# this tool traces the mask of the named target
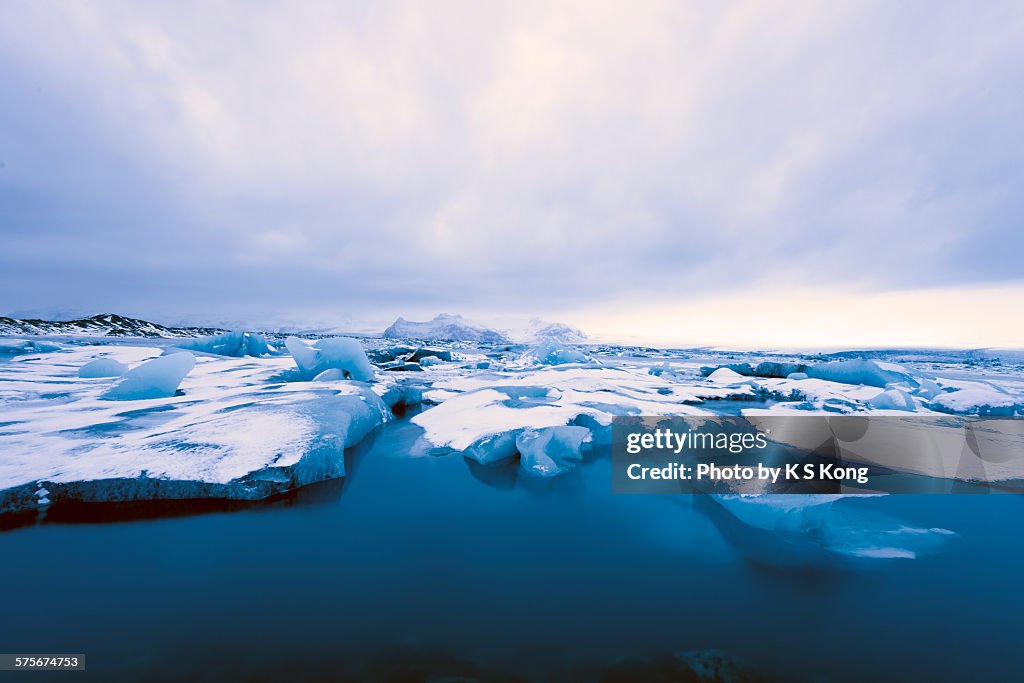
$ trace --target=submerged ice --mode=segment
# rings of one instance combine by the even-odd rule
[[[947,529],[911,527],[892,517],[876,512],[869,512],[858,507],[859,500],[875,496],[834,494],[802,495],[772,494],[760,495],[717,494],[708,496],[729,516],[723,524],[734,522],[745,528],[744,534],[734,536],[742,549],[750,553],[752,559],[773,564],[815,564],[827,555],[870,560],[888,560],[913,559],[936,550],[957,534]]]

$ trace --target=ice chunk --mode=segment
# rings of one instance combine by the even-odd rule
[[[195,365],[195,358],[190,352],[179,352],[153,359],[144,363],[129,371],[123,379],[103,394],[102,398],[114,400],[137,400],[169,397],[174,396],[180,383]]]
[[[515,440],[516,447],[520,454],[520,468],[528,474],[541,477],[552,477],[572,469],[577,461],[582,459],[581,451],[583,444],[591,441],[591,431],[585,427],[577,426],[558,426],[539,429],[528,429],[519,433]]]
[[[791,380],[805,380],[809,378],[807,372],[793,372],[786,376],[786,379]]]
[[[503,334],[495,330],[473,324],[458,315],[440,314],[432,320],[424,322],[409,321],[400,317],[382,333],[384,338],[426,339],[491,343],[508,343],[509,339]]]
[[[791,374],[804,372],[807,368],[806,364],[787,362],[765,361],[758,364],[754,370],[754,374],[759,377],[776,378],[786,378]]]
[[[920,384],[915,393],[925,399],[930,400],[936,397],[942,390],[940,386],[933,380],[926,378],[919,378]]]
[[[878,361],[870,359],[852,359],[827,363],[807,367],[806,372],[809,377],[845,384],[873,386],[883,388],[892,383],[905,383],[912,387],[917,387],[919,383],[916,377],[903,367],[897,364]]]
[[[90,361],[79,368],[78,375],[81,378],[121,377],[130,369],[127,365],[115,359],[109,358],[101,358]]]
[[[573,363],[585,363],[593,361],[590,357],[577,349],[565,345],[554,339],[548,339],[543,341],[524,355],[523,359],[532,360],[543,365],[557,365]]]
[[[1024,415],[1024,397],[1015,395],[992,388],[982,387],[967,387],[951,392],[938,394],[928,406],[935,410],[948,413],[969,415],[992,416],[1005,416]]]
[[[0,355],[12,355],[53,352],[61,350],[62,347],[57,344],[46,342],[31,340],[2,340],[0,343]]]
[[[344,377],[360,381],[372,381],[374,377],[373,369],[362,346],[357,340],[343,337],[320,339],[311,347],[298,337],[287,337],[285,344],[303,376],[311,380],[325,370],[333,368],[342,371]]]
[[[883,410],[893,410],[916,411],[917,407],[913,399],[909,393],[903,390],[895,388],[892,388],[880,393],[866,402],[872,408]]]
[[[259,357],[272,355],[276,353],[276,349],[270,345],[262,335],[256,333],[243,331],[231,332],[184,341],[176,345],[180,348],[206,353],[234,357],[241,357],[248,356]]]

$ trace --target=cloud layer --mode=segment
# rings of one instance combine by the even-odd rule
[[[0,26],[0,284],[3,308],[108,310],[167,318],[373,320],[447,310],[486,314],[599,315],[608,299],[661,307],[783,287],[790,291],[841,290],[876,297],[887,292],[1017,286],[1022,275],[1024,187],[1024,11],[1018,3],[631,3],[300,3],[5,3]]]

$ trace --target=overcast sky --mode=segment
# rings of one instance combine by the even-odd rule
[[[1024,6],[1019,2],[908,3],[512,2],[502,3],[50,2],[0,3],[0,313],[122,313],[166,321],[383,325],[398,315],[414,318],[455,311],[486,321],[540,316],[577,324],[593,334],[692,343],[1024,345]]]

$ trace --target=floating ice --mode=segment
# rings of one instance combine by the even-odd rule
[[[180,383],[195,366],[195,358],[190,352],[180,352],[152,359],[129,371],[123,379],[103,394],[103,398],[114,400],[135,400],[161,398],[174,396]]]
[[[345,378],[368,382],[374,379],[373,369],[361,344],[354,339],[343,337],[320,339],[312,347],[297,337],[288,337],[284,342],[303,376],[309,379],[313,378],[328,369],[339,369]]]
[[[31,340],[0,340],[0,355],[13,355],[39,353],[47,353],[61,350],[61,346],[57,344],[47,342]]]
[[[591,431],[585,427],[577,426],[559,426],[539,429],[529,429],[519,433],[515,440],[516,447],[520,454],[520,468],[528,474],[541,477],[552,477],[572,469],[582,457],[581,450],[584,444],[591,441]]]
[[[527,360],[532,360],[543,365],[557,365],[575,363],[585,363],[592,362],[592,358],[579,350],[565,345],[554,339],[546,339],[526,353],[523,358]]]
[[[257,333],[241,331],[235,331],[181,342],[177,347],[200,352],[233,357],[241,357],[248,356],[259,357],[273,355],[276,351],[263,336]]]
[[[129,371],[129,367],[125,364],[115,359],[109,358],[101,358],[88,362],[78,369],[78,376],[81,378],[121,377]]]

